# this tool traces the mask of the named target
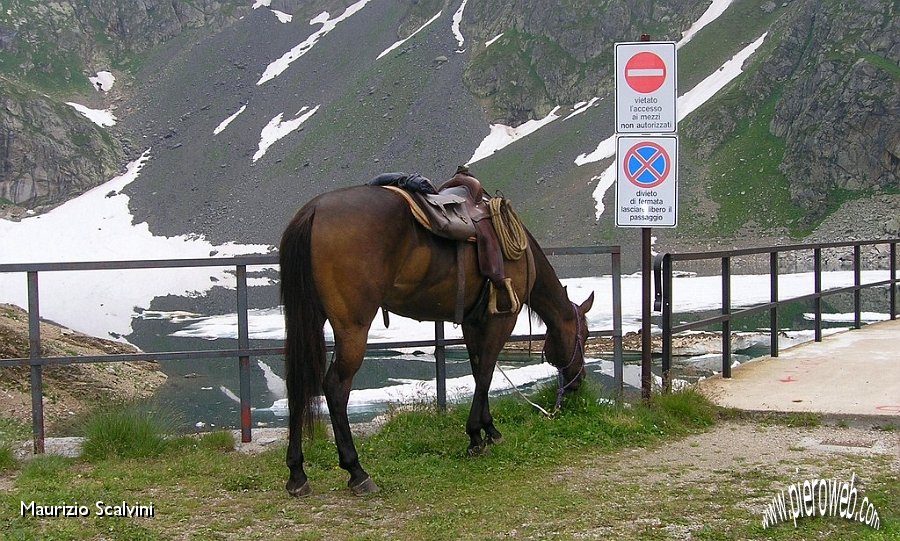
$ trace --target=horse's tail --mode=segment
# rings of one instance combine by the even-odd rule
[[[321,394],[326,362],[326,348],[323,328],[326,317],[322,303],[313,279],[312,268],[311,239],[315,207],[313,203],[301,209],[283,233],[280,248],[281,299],[284,307],[286,333],[285,348],[286,385],[288,396],[290,429],[299,428],[295,423],[307,428],[306,433],[311,436],[317,410],[315,403],[316,397]]]

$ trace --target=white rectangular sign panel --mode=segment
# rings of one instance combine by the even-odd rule
[[[661,136],[630,136],[617,136],[616,225],[620,227],[675,227],[677,223],[678,206],[677,173],[678,139],[677,135]]]
[[[675,133],[677,129],[677,71],[675,42],[625,42],[615,44],[616,102],[616,123],[615,132],[620,133]]]

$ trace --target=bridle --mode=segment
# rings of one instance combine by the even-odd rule
[[[564,377],[563,374],[576,360],[580,351],[583,359],[585,343],[587,337],[582,328],[581,319],[577,306],[571,302],[576,318],[576,341],[569,363],[563,367],[557,367],[558,388],[556,403],[552,412],[548,412],[542,407],[531,400],[522,393],[510,379],[498,363],[497,367],[512,387],[519,395],[522,399],[537,409],[549,418],[553,418],[560,409],[562,398],[566,391],[578,378],[585,371],[584,364],[574,378],[567,383],[563,384]],[[546,362],[545,350],[546,346],[546,341],[541,353],[541,361]]]
[[[585,344],[587,336],[583,332],[581,317],[578,311],[578,308],[573,301],[571,304],[575,314],[576,328],[575,346],[568,364],[563,367],[557,367],[558,371],[557,377],[558,381],[558,390],[554,411],[560,410],[563,395],[585,370],[583,363],[579,371],[569,382],[564,384],[564,372],[574,364],[580,351],[583,361]],[[545,361],[545,351],[542,349],[542,361]],[[544,347],[546,349],[546,341]]]

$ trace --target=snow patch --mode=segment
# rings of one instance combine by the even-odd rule
[[[332,19],[327,11],[321,13],[310,21],[310,25],[320,24],[321,28],[312,34],[308,38],[268,65],[263,74],[256,84],[261,85],[283,73],[291,64],[311,50],[319,40],[330,32],[341,22],[358,12],[367,4],[370,0],[360,0],[346,8],[342,14],[336,18]]]
[[[124,173],[44,214],[13,222],[0,219],[0,237],[4,246],[0,253],[0,263],[18,263],[133,260],[187,258],[207,258],[213,252],[222,257],[269,252],[273,247],[265,245],[212,244],[200,235],[182,235],[174,237],[153,236],[146,222],[135,224],[129,208],[129,197],[121,191],[137,178],[141,169],[150,158],[150,149],[128,165]],[[46,272],[40,274],[41,316],[92,336],[118,338],[131,333],[131,323],[156,297],[167,295],[196,296],[217,286],[235,288],[234,267],[199,268],[116,270],[81,272]],[[0,297],[5,302],[27,307],[27,291],[24,273],[0,273]],[[269,279],[250,280],[256,285],[268,284]]]
[[[534,132],[560,117],[556,114],[561,107],[557,106],[543,119],[528,121],[514,128],[501,124],[491,124],[489,134],[481,143],[467,163],[471,164],[491,155],[497,151]]]
[[[417,34],[432,23],[439,18],[443,11],[440,11],[428,21],[421,26],[415,31],[407,37],[394,43],[379,54],[376,59],[380,59],[394,50],[400,47],[407,41]]]
[[[238,115],[245,111],[247,104],[240,106],[239,110],[221,122],[214,130],[213,134],[217,135],[226,129],[231,122],[236,119]]]
[[[92,109],[77,103],[71,102],[65,102],[92,122],[101,127],[108,127],[116,124],[117,120],[110,110],[100,110]]]
[[[460,27],[464,10],[468,0],[463,0],[459,8],[454,14],[452,18],[452,31],[457,40],[458,46],[457,52],[463,52],[462,50],[465,40],[461,32]]]
[[[261,130],[261,138],[257,150],[252,159],[254,163],[265,154],[270,146],[279,140],[297,129],[307,120],[317,112],[320,106],[319,104],[314,108],[307,111],[308,106],[302,107],[298,112],[296,117],[287,121],[282,121],[283,113],[277,115]]]
[[[293,16],[289,14],[273,9],[269,10],[275,15],[279,22],[284,23],[291,23]]]
[[[107,92],[111,90],[115,82],[115,78],[111,72],[107,71],[99,71],[95,77],[89,77],[89,79],[94,86],[98,91]]]
[[[687,43],[704,27],[718,18],[731,4],[734,0],[713,0],[711,4],[698,20],[688,29],[682,35],[682,39],[676,44],[676,48],[680,48]]]

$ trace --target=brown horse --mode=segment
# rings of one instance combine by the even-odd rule
[[[380,308],[417,320],[453,320],[457,295],[457,243],[433,235],[415,222],[401,196],[379,187],[359,186],[321,194],[301,208],[283,233],[280,249],[281,292],[286,326],[285,358],[289,411],[289,443],[286,462],[291,474],[285,487],[292,496],[303,496],[312,492],[303,466],[302,430],[310,428],[315,416],[315,398],[323,392],[328,405],[341,467],[350,473],[349,487],[359,495],[379,490],[360,464],[347,417],[347,406],[353,377],[363,362],[370,325]],[[526,257],[506,263],[506,275],[511,278],[517,293],[546,324],[545,357],[560,370],[560,389],[576,390],[584,376],[583,348],[587,333],[585,314],[593,303],[593,293],[581,306],[572,303],[545,255],[529,233]],[[467,245],[462,259],[466,285],[464,299],[466,314],[462,328],[475,382],[474,397],[465,429],[470,438],[469,453],[476,454],[502,439],[489,411],[488,393],[497,357],[514,327],[518,314],[488,315],[485,310],[476,310],[484,281],[478,272],[474,245]],[[334,330],[334,358],[326,372],[326,347],[323,330],[326,319]]]

